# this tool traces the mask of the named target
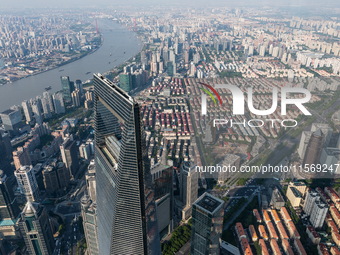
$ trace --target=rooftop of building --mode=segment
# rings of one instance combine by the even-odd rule
[[[8,109],[0,113],[1,114],[8,115],[14,112],[16,112],[16,110],[12,109]]]
[[[198,206],[211,213],[213,213],[221,207],[219,206],[222,206],[224,202],[220,199],[213,196],[208,193],[205,193],[194,203]]]

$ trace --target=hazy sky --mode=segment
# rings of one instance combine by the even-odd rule
[[[4,8],[27,8],[48,7],[56,8],[63,7],[67,8],[82,7],[113,7],[116,5],[129,5],[133,6],[142,5],[169,5],[173,4],[177,5],[204,6],[220,5],[225,6],[250,5],[259,7],[264,5],[269,6],[287,6],[292,7],[297,6],[314,7],[318,6],[323,7],[335,7],[340,8],[340,0],[237,0],[239,1],[233,0],[145,0],[106,0],[0,0],[0,10]]]

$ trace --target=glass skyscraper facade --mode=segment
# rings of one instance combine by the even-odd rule
[[[149,161],[146,153],[144,132],[141,127],[140,106],[124,91],[99,74],[94,76],[95,98],[95,132],[96,138],[95,154],[97,190],[97,225],[99,254],[160,254],[160,243],[157,224],[156,212]]]

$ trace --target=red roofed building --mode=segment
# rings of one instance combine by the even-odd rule
[[[340,234],[337,232],[332,232],[332,238],[335,244],[339,247],[340,245]]]
[[[235,230],[237,234],[239,241],[243,238],[247,238],[246,234],[242,225],[240,222],[237,222],[235,225]]]
[[[273,223],[271,222],[267,222],[267,227],[269,232],[270,238],[277,240],[278,240],[278,236],[274,227]]]
[[[241,243],[241,247],[244,255],[253,255],[251,248],[249,244],[249,243],[246,238],[242,238],[240,242]]]
[[[262,255],[269,255],[269,252],[265,242],[263,239],[259,239],[259,244],[261,248],[262,252]]]
[[[340,251],[339,248],[335,247],[337,246],[332,246],[334,247],[331,247],[330,251],[332,255],[340,255]]]
[[[271,221],[271,219],[267,211],[266,210],[262,210],[262,211],[264,222],[266,222],[266,223]]]
[[[260,223],[262,222],[262,219],[257,209],[253,209],[253,214],[256,218],[257,222]]]
[[[288,240],[287,239],[283,239],[282,242],[282,246],[286,255],[294,255],[294,253],[290,244]]]
[[[281,222],[277,222],[276,226],[278,230],[279,234],[282,240],[283,239],[289,239],[289,237],[286,230],[285,229],[282,222],[280,221]]]
[[[330,254],[328,250],[326,245],[322,243],[320,243],[320,245],[319,243],[317,247],[318,253],[320,255],[330,255]]]
[[[278,245],[277,241],[275,239],[271,239],[270,244],[272,251],[274,255],[280,255],[282,254]]]
[[[284,207],[282,207],[280,211],[281,214],[283,219],[284,219],[285,222],[291,221],[292,220],[286,208]]]
[[[340,228],[340,213],[337,208],[333,205],[331,205],[329,210],[332,217],[337,226]]]
[[[300,240],[299,239],[295,239],[294,241],[294,245],[296,249],[298,254],[301,255],[307,255],[307,254]]]
[[[319,244],[321,239],[318,233],[316,232],[314,227],[310,226],[309,225],[306,229],[306,232],[311,241],[315,244]]]
[[[253,225],[249,225],[249,230],[251,237],[252,241],[255,242],[258,240],[258,236],[255,229]]]

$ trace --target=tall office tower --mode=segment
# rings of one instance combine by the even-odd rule
[[[95,169],[95,165],[93,160],[89,166],[86,175],[85,174],[86,180],[87,194],[85,194],[81,200],[81,208],[83,221],[83,225],[87,246],[87,253],[93,255],[99,254],[98,246],[97,223],[96,195],[95,188],[96,190]]]
[[[56,114],[61,114],[65,113],[65,109],[63,97],[62,93],[56,93],[52,96],[54,108]]]
[[[70,175],[68,170],[63,162],[53,162],[52,164],[45,166],[42,172],[44,185],[47,193],[51,195],[51,194],[54,195],[58,193],[62,193],[63,190],[68,187],[69,182],[70,178]]]
[[[173,229],[174,200],[173,189],[173,166],[169,165],[157,164],[151,170],[152,179],[155,187],[155,195],[156,209],[158,222],[158,226],[161,238],[167,236]]]
[[[302,166],[305,166],[307,163],[309,167],[311,164],[315,164],[319,163],[320,158],[322,149],[324,136],[320,129],[316,130],[318,131],[313,132],[310,139],[308,144],[306,148],[306,152],[303,161]]]
[[[52,255],[55,247],[54,240],[47,212],[46,212],[45,208],[36,203],[32,203],[28,201],[25,206],[20,217],[19,222],[20,229],[24,239],[27,249],[28,253],[32,255]]]
[[[1,169],[0,171],[0,220],[8,219],[12,219],[12,220],[16,219],[16,218],[20,212],[20,210],[17,204],[16,199],[14,195],[13,188],[13,184],[11,181]]]
[[[20,111],[19,110],[9,109],[1,113],[0,114],[1,119],[3,124],[6,131],[11,131],[16,130],[21,127],[22,127],[22,115]]]
[[[74,88],[74,83],[70,81],[69,77],[67,76],[62,76],[61,79],[62,91],[63,95],[63,99],[64,99],[66,103],[71,103],[72,99],[71,98],[71,93],[73,92]]]
[[[81,100],[80,91],[77,89],[75,90],[71,93],[72,101],[72,103],[74,107],[79,107],[81,102]]]
[[[38,96],[35,100],[33,100],[31,104],[33,113],[36,121],[40,126],[43,122],[43,112],[42,107],[41,100]]]
[[[4,170],[8,175],[12,175],[13,171],[12,173],[11,161],[13,160],[12,152],[12,148],[10,140],[10,137],[8,133],[3,134],[2,135],[0,131],[0,169]]]
[[[30,103],[26,100],[22,102],[22,106],[24,113],[26,121],[26,123],[30,123],[33,119],[33,114]]]
[[[87,254],[93,255],[97,255],[99,254],[98,241],[97,220],[97,210],[96,203],[91,200],[90,196],[86,195],[82,197],[81,202],[81,211],[83,222],[83,227],[86,240],[87,248]]]
[[[321,123],[313,123],[311,129],[311,131],[303,131],[301,137],[299,146],[298,151],[298,153],[301,159],[303,159],[304,158],[306,153],[306,149],[309,143],[312,133],[318,130],[322,130],[321,131],[324,136],[323,142],[323,146],[326,147],[328,146],[331,139],[333,133],[333,129],[327,124]]]
[[[48,91],[44,91],[46,92],[43,92],[43,99],[44,97],[47,101],[51,112],[54,112],[54,108],[53,99],[51,95]]]
[[[52,112],[50,108],[49,102],[47,98],[42,98],[41,101],[42,105],[43,113],[44,118],[48,119],[52,117]]]
[[[81,98],[82,97],[84,93],[83,90],[83,86],[82,81],[78,79],[78,80],[75,81],[75,89],[78,89],[80,93]]]
[[[63,162],[64,162],[70,173],[71,178],[74,178],[79,168],[78,150],[76,143],[73,139],[69,138],[66,138],[63,143],[64,144],[60,145],[60,150]]]
[[[190,254],[194,255],[198,255],[220,254],[219,240],[222,233],[223,225],[223,214],[224,216],[223,207],[224,201],[209,194],[209,193],[205,193],[193,204],[192,215],[193,224],[192,226],[191,249]]]
[[[142,65],[146,66],[148,63],[148,59],[146,54],[145,51],[142,51],[141,54],[141,61]]]
[[[95,130],[96,140],[95,153],[97,188],[97,215],[99,250],[99,254],[160,254],[160,244],[152,183],[148,159],[145,146],[145,135],[141,126],[140,107],[127,93],[99,74],[94,76],[95,100]]]
[[[195,166],[190,162],[187,161],[182,164],[180,171],[180,194],[181,200],[183,204],[182,215],[182,220],[186,221],[187,220],[189,219],[192,214],[192,204],[196,201],[198,193],[198,172],[195,171]]]
[[[132,77],[130,73],[124,73],[119,75],[119,79],[120,89],[121,87],[124,91],[129,92],[133,89],[132,86]]]
[[[31,166],[25,165],[27,166],[22,166],[21,168],[16,170],[14,174],[15,174],[20,192],[25,196],[27,200],[32,202],[35,201],[39,201],[39,195],[40,195],[38,186],[34,171],[32,166]]]

